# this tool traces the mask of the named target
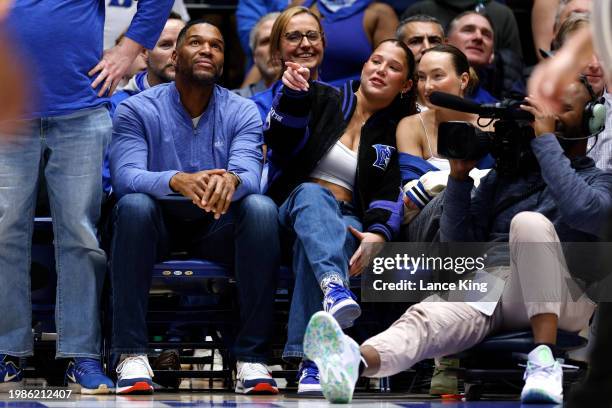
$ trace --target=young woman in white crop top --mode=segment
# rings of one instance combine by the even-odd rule
[[[390,241],[397,232],[390,226],[396,222],[398,231],[401,208],[398,204],[400,182],[395,143],[395,128],[401,118],[415,111],[415,94],[411,91],[415,63],[411,52],[402,42],[387,40],[379,44],[363,67],[360,81],[347,84],[339,94],[318,82],[309,82],[309,70],[293,62],[287,62],[282,80],[285,88],[270,114],[268,128],[264,133],[273,157],[283,151],[290,155],[297,150],[292,145],[281,151],[283,141],[295,139],[298,118],[304,118],[309,122],[299,122],[308,132],[301,153],[294,154],[271,184],[267,193],[273,197],[279,196],[279,218],[281,227],[295,240],[292,250],[292,267],[296,277],[290,313],[287,340],[283,354],[284,359],[301,359],[298,394],[320,392],[317,367],[314,362],[306,360],[302,344],[306,325],[313,314],[323,309],[332,314],[342,327],[350,327],[362,312],[348,286],[349,276],[360,272],[365,265],[363,255],[369,246],[363,244]],[[277,180],[285,180],[292,187],[285,193]],[[283,127],[291,114],[293,127]],[[302,176],[291,176],[302,168],[307,169]],[[309,111],[298,110],[307,104]]]

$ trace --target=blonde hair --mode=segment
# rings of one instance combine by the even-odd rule
[[[279,76],[281,76],[285,69],[281,54],[281,41],[287,27],[291,19],[296,16],[302,14],[306,14],[312,16],[316,21],[322,36],[323,45],[325,46],[325,38],[322,25],[318,16],[306,7],[296,6],[287,9],[278,16],[273,25],[270,38],[270,54],[273,61],[279,63],[282,67]]]

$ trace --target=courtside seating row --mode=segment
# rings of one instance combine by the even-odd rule
[[[175,380],[179,378],[208,378],[210,389],[213,385],[213,378],[222,380],[225,388],[232,389],[232,369],[234,362],[230,350],[238,329],[239,315],[233,275],[229,266],[201,259],[162,261],[154,266],[148,317],[149,332],[151,336],[150,347],[158,353],[168,348],[179,349],[181,364],[192,364],[193,370],[183,370],[178,367],[172,371],[155,371],[156,378]],[[523,369],[516,364],[516,353],[526,353],[534,346],[530,331],[499,334],[492,336],[472,350],[461,354],[462,361],[468,365],[458,370],[459,377],[464,379],[469,399],[477,399],[486,391],[485,386],[491,383],[520,381]],[[51,218],[36,218],[32,262],[33,315],[37,354],[52,353],[52,341],[45,341],[43,334],[54,331],[53,317],[55,280]],[[281,267],[278,274],[275,320],[274,362],[281,363],[280,354],[285,338],[293,278],[290,268]],[[362,304],[364,312],[356,327],[348,332],[352,337],[362,341],[387,327],[405,309],[405,305],[400,305],[389,313],[389,304]],[[587,340],[572,333],[559,332],[559,348],[568,351],[584,346]],[[62,367],[51,368],[43,365],[25,375],[40,376],[40,371],[55,384],[61,383]],[[275,377],[285,377],[290,385],[295,385],[295,370],[281,370],[274,373]],[[105,324],[104,354],[107,362],[111,362],[108,324]],[[353,291],[359,294],[361,281],[354,279],[350,283]],[[573,370],[567,377],[571,382],[580,376],[583,370]],[[206,356],[189,355],[194,350],[206,350]],[[389,390],[389,382],[386,378],[380,385],[381,390]],[[213,366],[216,354],[221,356],[221,366]],[[503,368],[491,366],[491,360],[498,360]],[[107,307],[104,322],[110,322]],[[197,302],[183,301],[189,299],[199,298]],[[171,332],[179,332],[174,339]],[[155,353],[151,356],[155,367]],[[493,355],[505,357],[492,359]]]

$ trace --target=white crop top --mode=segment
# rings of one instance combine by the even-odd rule
[[[450,163],[447,159],[439,157],[434,156],[429,139],[429,136],[426,127],[420,112],[418,115],[424,130],[428,146],[430,154],[430,158],[426,160],[431,164],[436,167],[440,170],[446,171],[450,171]]]
[[[311,172],[310,177],[323,180],[340,186],[349,190],[353,191],[357,165],[357,153],[353,151],[338,140],[333,147],[325,154],[315,169]]]

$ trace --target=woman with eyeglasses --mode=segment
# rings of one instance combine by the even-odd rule
[[[401,180],[395,138],[396,125],[401,118],[416,111],[415,94],[412,89],[415,64],[412,52],[402,43],[393,39],[382,41],[363,66],[360,81],[348,81],[340,92],[328,85],[313,80],[311,67],[292,61],[284,61],[283,85],[269,113],[264,136],[270,151],[269,156],[271,171],[268,193],[279,205],[279,223],[293,240],[293,271],[296,277],[289,318],[288,339],[282,356],[286,359],[303,359],[303,337],[307,323],[314,313],[323,309],[332,314],[343,328],[351,327],[362,312],[349,288],[349,276],[358,275],[364,267],[374,244],[392,240],[399,230],[402,207],[400,184]],[[297,394],[321,394],[318,371],[314,362],[302,360]]]
[[[288,61],[297,63],[309,69],[313,80],[319,80],[319,68],[323,59],[326,42],[322,27],[318,16],[305,7],[289,7],[275,21],[270,36],[270,58],[282,66]],[[272,85],[268,90],[255,95],[251,98],[255,101],[264,122],[272,104],[274,97],[280,92],[282,71],[279,74],[279,80]]]
[[[320,17],[327,41],[326,58],[321,65],[320,74],[323,81],[332,85],[340,87],[349,79],[358,79],[363,65],[375,47],[381,40],[394,37],[395,29],[399,23],[397,16],[391,6],[387,4],[370,0],[352,0],[348,1],[326,0],[303,0],[302,5],[308,8]]]

